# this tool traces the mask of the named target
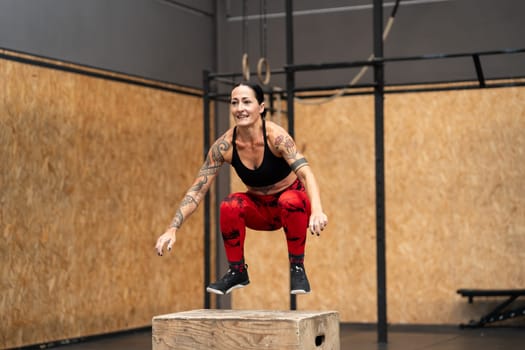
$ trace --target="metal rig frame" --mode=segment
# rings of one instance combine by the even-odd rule
[[[375,133],[376,241],[377,296],[377,330],[379,343],[387,343],[386,256],[385,199],[384,156],[384,93],[406,93],[520,86],[525,86],[525,77],[502,77],[490,79],[485,79],[480,57],[485,56],[525,53],[525,48],[450,54],[432,54],[419,56],[383,58],[383,0],[373,0],[373,38],[374,58],[367,61],[341,62],[310,64],[294,64],[293,23],[293,0],[285,0],[286,10],[286,64],[284,68],[271,70],[271,74],[286,74],[286,89],[279,93],[286,98],[288,129],[289,134],[294,138],[294,98],[297,93],[317,91],[321,93],[301,96],[301,98],[318,98],[332,95],[326,91],[344,88],[348,90],[342,96],[352,95],[373,94],[375,111]],[[394,85],[386,85],[384,79],[384,65],[393,62],[429,61],[471,57],[476,71],[477,81],[455,80],[422,83],[417,82]],[[309,87],[305,88],[297,87],[295,83],[295,72],[361,67],[370,66],[374,71],[374,82],[370,84]],[[211,82],[214,81],[231,85],[235,85],[235,79],[243,77],[242,72],[215,73],[205,70],[203,76],[204,158],[210,146],[211,138],[210,101],[227,102],[230,96],[211,91]],[[205,222],[204,233],[205,255],[205,286],[210,283],[211,241],[211,205],[209,195],[205,199]],[[296,295],[290,295],[290,310],[296,310]],[[270,95],[270,110],[272,110],[275,91],[264,91]],[[205,293],[205,308],[210,308],[210,295]]]

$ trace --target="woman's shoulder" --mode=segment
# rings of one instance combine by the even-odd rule
[[[274,122],[267,120],[265,121],[266,127],[266,129],[267,133],[278,134],[288,134],[288,133],[285,128]]]
[[[226,131],[220,136],[216,139],[215,143],[222,143],[226,142],[230,144],[232,143],[233,134],[234,130],[234,126]]]
[[[267,136],[270,141],[275,141],[275,139],[289,136],[288,132],[281,126],[271,121],[266,121],[266,130]]]
[[[210,151],[213,153],[218,152],[223,155],[225,161],[230,162],[231,158],[232,147],[233,127],[224,132],[220,137],[218,137],[212,146]]]
[[[267,129],[283,129],[280,125],[270,120],[265,119],[265,124]]]

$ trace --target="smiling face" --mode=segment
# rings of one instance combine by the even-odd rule
[[[264,102],[259,103],[256,97],[255,92],[251,87],[244,85],[240,85],[231,90],[230,111],[235,121],[238,126],[247,126],[255,123],[261,118],[261,114],[264,110]]]

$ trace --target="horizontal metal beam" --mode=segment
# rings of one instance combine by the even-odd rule
[[[510,54],[525,53],[525,48],[518,49],[510,49],[464,53],[442,54],[429,54],[418,56],[391,57],[375,58],[365,61],[355,61],[351,62],[347,61],[312,64],[304,64],[286,65],[284,70],[289,70],[297,72],[304,71],[350,68],[366,66],[372,66],[377,63],[399,62],[408,61],[434,60],[439,59],[462,58],[467,57],[471,58],[473,55],[482,56],[506,54]]]
[[[502,77],[491,79],[484,79],[484,85],[480,86],[478,81],[474,80],[463,80],[417,83],[395,84],[385,84],[385,94],[400,93],[411,93],[440,91],[469,90],[481,88],[497,88],[525,86],[525,76],[519,77]],[[342,85],[301,87],[294,88],[294,93],[319,92],[314,94],[306,94],[297,97],[303,99],[325,98],[334,95],[333,91],[344,89],[348,90],[341,96],[368,95],[373,93],[374,84],[363,84],[354,86]],[[217,101],[229,103],[230,93],[210,93],[210,98]],[[273,94],[279,94],[284,98],[286,95],[286,91],[272,91]],[[270,93],[270,91],[265,91],[265,93]],[[326,93],[321,92],[326,90]]]

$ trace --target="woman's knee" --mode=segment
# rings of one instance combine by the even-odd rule
[[[245,195],[241,193],[232,193],[223,200],[220,205],[220,211],[221,215],[226,215],[232,213],[237,215],[242,211],[245,206]]]
[[[307,196],[304,192],[296,191],[286,191],[279,197],[278,203],[279,207],[285,210],[290,211],[308,211],[309,204]]]

